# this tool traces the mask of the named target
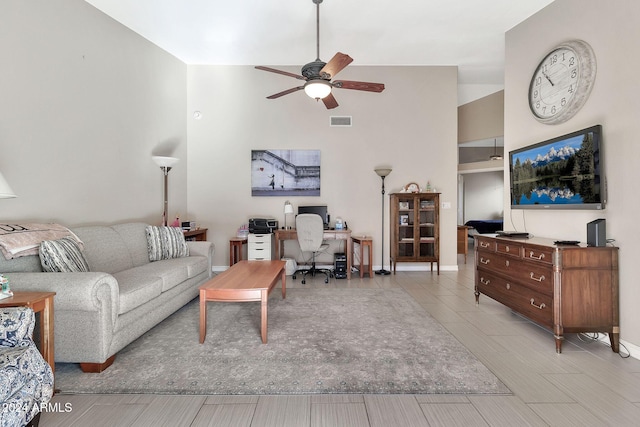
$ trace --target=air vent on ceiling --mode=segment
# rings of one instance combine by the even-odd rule
[[[351,127],[352,125],[352,116],[330,116],[330,126],[333,127]]]

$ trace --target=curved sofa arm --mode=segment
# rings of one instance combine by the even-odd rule
[[[208,258],[208,275],[210,279],[212,276],[213,258],[215,251],[215,247],[214,243],[206,241],[187,241],[188,246],[190,255],[199,256],[204,256]]]
[[[56,310],[87,311],[94,311],[109,310],[108,315],[114,325],[119,309],[119,287],[116,279],[110,274],[98,272],[65,273],[32,272],[28,273],[10,273],[6,275],[9,279],[13,291],[39,291],[56,292],[55,301]]]

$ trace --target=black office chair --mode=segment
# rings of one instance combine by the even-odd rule
[[[302,284],[306,283],[306,276],[310,274],[312,277],[319,273],[325,275],[325,283],[329,283],[332,274],[331,270],[316,267],[315,257],[318,253],[327,249],[329,245],[323,243],[324,228],[322,218],[316,214],[300,214],[296,216],[296,228],[300,249],[304,252],[312,252],[312,262],[310,268],[298,269],[293,273],[292,278],[295,279],[297,274],[302,273]]]

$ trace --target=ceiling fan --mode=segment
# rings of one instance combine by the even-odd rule
[[[299,75],[284,71],[262,66],[256,66],[255,68],[261,70],[275,73],[306,81],[304,85],[295,87],[272,95],[267,97],[267,99],[275,99],[288,94],[296,92],[303,89],[307,95],[317,100],[322,99],[323,102],[327,109],[337,108],[338,104],[335,98],[331,92],[333,88],[338,88],[374,92],[382,92],[385,87],[383,83],[373,83],[357,81],[349,81],[345,80],[331,81],[337,74],[354,60],[348,55],[340,52],[336,53],[330,61],[326,63],[319,59],[319,7],[323,0],[311,0],[317,7],[316,28],[317,26],[317,59],[303,66]]]

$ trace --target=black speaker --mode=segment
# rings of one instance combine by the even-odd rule
[[[588,246],[602,247],[606,246],[606,223],[605,219],[597,219],[588,223],[587,224],[587,242]]]
[[[334,275],[336,279],[345,279],[347,276],[347,263],[346,254],[342,253],[335,253],[334,258]]]

